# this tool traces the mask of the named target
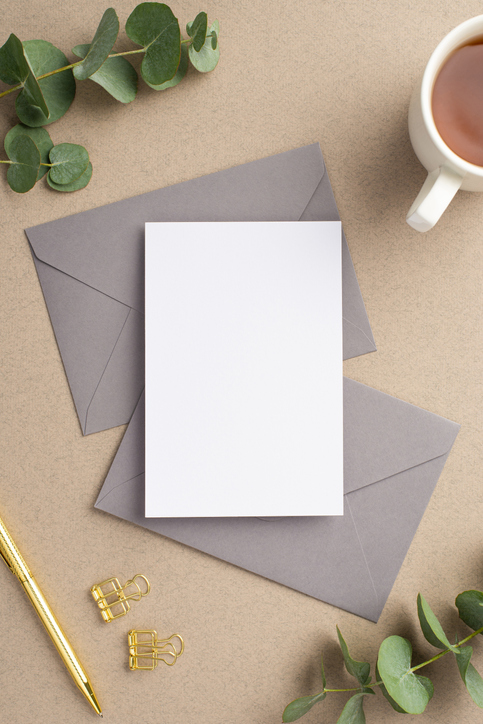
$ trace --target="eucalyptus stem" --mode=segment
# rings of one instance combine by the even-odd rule
[[[134,54],[143,53],[147,49],[143,48],[138,48],[140,49],[135,49],[133,50],[115,53],[109,55],[108,58],[118,57],[123,56]]]
[[[359,692],[361,691],[361,687],[358,687],[354,688],[348,688],[334,689],[330,689],[324,688],[323,692],[320,693],[337,693],[350,692],[354,691]],[[377,684],[368,684],[367,687],[371,687]]]
[[[438,660],[447,654],[451,652],[451,649],[445,649],[434,656],[430,659],[410,669],[410,672],[413,672],[430,664]],[[454,645],[457,649],[458,648],[473,638],[477,635],[483,633],[483,626],[481,628],[473,632],[468,636]]]
[[[36,77],[37,81],[44,79],[73,68],[82,64],[84,59],[82,59],[74,63],[62,67]],[[108,58],[122,57],[125,56],[147,52],[145,48],[140,48],[127,51],[110,54]],[[21,83],[20,84],[0,93],[0,98],[23,88],[25,84]],[[181,41],[181,44],[191,43],[193,39],[189,38]],[[214,34],[208,34],[207,37],[212,37]]]
[[[0,93],[0,98],[9,94],[17,90],[19,90],[23,88],[23,84],[18,84],[20,85],[11,88],[7,90]]]

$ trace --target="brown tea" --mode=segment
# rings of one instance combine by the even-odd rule
[[[448,59],[441,69],[435,81],[432,98],[432,108],[434,121],[438,131],[447,146],[462,159],[479,166],[483,166],[483,44],[481,38],[478,43],[464,46],[456,50]]]

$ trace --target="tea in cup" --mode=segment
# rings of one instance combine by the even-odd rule
[[[433,53],[426,67],[421,82],[412,96],[409,112],[409,134],[415,153],[428,172],[427,179],[407,215],[407,223],[418,231],[427,231],[434,226],[458,190],[483,191],[483,15],[471,19],[456,27],[442,40]]]

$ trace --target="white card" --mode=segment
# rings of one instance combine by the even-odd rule
[[[304,516],[343,515],[342,328],[341,222],[282,222],[146,223],[146,517]]]

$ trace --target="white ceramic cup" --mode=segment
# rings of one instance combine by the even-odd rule
[[[419,84],[414,91],[409,107],[409,133],[412,145],[417,156],[428,172],[428,176],[408,213],[406,220],[409,225],[419,231],[427,231],[433,227],[449,204],[459,188],[469,191],[483,191],[483,166],[474,165],[456,155],[444,142],[435,125],[432,112],[432,92],[437,75],[451,53],[475,38],[481,37],[483,43],[483,14],[464,22],[455,28],[441,41],[432,54]]]

